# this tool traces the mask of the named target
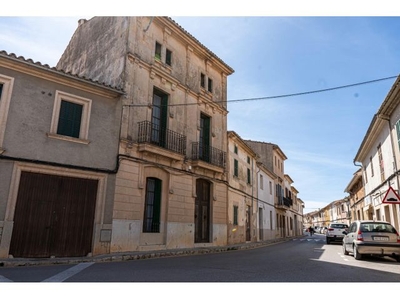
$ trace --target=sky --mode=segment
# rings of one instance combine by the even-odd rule
[[[101,6],[104,10],[98,8],[71,6],[41,11],[42,6],[28,2],[5,9],[0,15],[0,50],[54,67],[72,36],[81,18],[89,19],[95,15],[168,15],[235,71],[228,79],[228,129],[236,132],[241,138],[277,144],[286,156],[285,171],[294,181],[293,185],[299,192],[298,196],[305,204],[304,213],[324,208],[330,203],[348,196],[345,190],[358,168],[353,161],[373,116],[387,95],[399,72],[400,63],[398,30],[400,26],[400,20],[395,9],[380,1],[381,6],[375,7],[366,0],[361,8],[356,0],[352,6],[337,7],[346,2],[325,3],[324,7],[317,6],[315,1],[290,2],[292,9],[288,9],[287,1],[280,1],[281,6],[261,6],[252,0],[247,5],[231,10],[216,6],[214,10],[183,8],[176,10],[173,1],[169,9],[155,5],[141,8],[134,7],[125,9]],[[205,1],[205,7],[214,7],[211,1]]]
[[[58,2],[14,0],[3,3],[0,12],[0,49],[54,67],[77,27],[79,19],[105,15],[146,15],[169,16],[236,71],[228,77],[228,100],[263,98],[259,100],[238,101],[228,104],[228,130],[233,130],[243,138],[277,144],[288,158],[285,162],[285,171],[294,181],[293,185],[299,192],[298,196],[305,204],[305,213],[316,210],[347,196],[344,191],[358,167],[352,163],[371,121],[399,73],[400,63],[398,30],[400,26],[400,9],[389,0],[372,1],[348,0],[325,1],[315,0],[290,0],[270,1],[248,0],[243,3],[205,0],[197,2],[175,0],[165,1],[154,0],[147,3],[116,0],[111,2],[70,0],[66,6]],[[117,287],[95,285],[91,292],[97,291],[98,296],[113,296]],[[284,293],[305,294],[315,287],[302,284]],[[159,290],[168,291],[163,297],[178,298],[173,285],[164,286]],[[231,293],[236,296],[239,289],[220,289],[223,294]],[[338,89],[334,88],[376,80],[376,82]],[[29,289],[19,289],[19,293],[30,293],[34,285]],[[66,299],[71,296],[67,293],[58,295]],[[265,292],[265,285],[260,285],[259,292]],[[258,291],[256,286],[251,287],[252,292]],[[314,92],[325,89],[333,89],[325,92]],[[299,96],[283,97],[301,93]],[[247,294],[249,289],[240,289]],[[48,289],[49,297],[53,290]]]

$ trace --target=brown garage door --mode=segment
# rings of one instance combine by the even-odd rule
[[[59,257],[86,256],[91,250],[98,180],[94,180],[26,172],[22,172],[20,182],[14,218],[14,224],[10,248],[10,254],[16,257],[48,257],[52,256]]]

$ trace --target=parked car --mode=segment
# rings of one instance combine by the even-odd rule
[[[341,242],[342,241],[345,234],[343,233],[348,230],[348,225],[344,223],[331,223],[327,228],[325,233],[326,237],[326,243],[329,244],[333,241],[337,242]]]
[[[382,221],[365,220],[361,221],[354,221],[350,226],[348,232],[343,239],[342,245],[344,254],[347,255],[351,252],[356,260],[362,259],[364,255],[388,256],[394,258],[398,262],[400,262],[400,237],[397,230],[388,222]]]

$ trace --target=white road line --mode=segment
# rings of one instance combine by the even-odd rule
[[[1,275],[0,276],[0,282],[13,282],[13,281]]]
[[[81,263],[64,271],[57,274],[47,279],[42,281],[43,282],[62,282],[80,272],[95,263],[93,262],[89,263]]]

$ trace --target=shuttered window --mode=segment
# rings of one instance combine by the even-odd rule
[[[161,53],[162,47],[160,43],[156,42],[155,45],[155,58],[161,60]]]
[[[395,126],[396,127],[397,139],[399,147],[400,150],[400,120],[398,120]]]
[[[3,85],[4,84],[0,83],[0,101],[1,99],[2,92],[3,86]]]
[[[160,232],[160,225],[161,203],[161,191],[162,181],[156,178],[147,178],[146,187],[146,194],[144,214],[143,227],[143,232]]]
[[[233,225],[238,225],[238,206],[233,206]]]
[[[172,65],[172,51],[168,49],[166,49],[166,59],[165,63],[170,66]]]
[[[211,94],[213,91],[213,83],[212,79],[208,78],[208,90]]]
[[[79,138],[81,123],[83,106],[79,104],[62,100],[61,102],[59,118],[57,132],[57,134],[62,135]]]
[[[200,84],[202,88],[205,88],[205,74],[201,73],[201,77]]]
[[[237,177],[238,177],[238,160],[234,159],[234,176]]]

